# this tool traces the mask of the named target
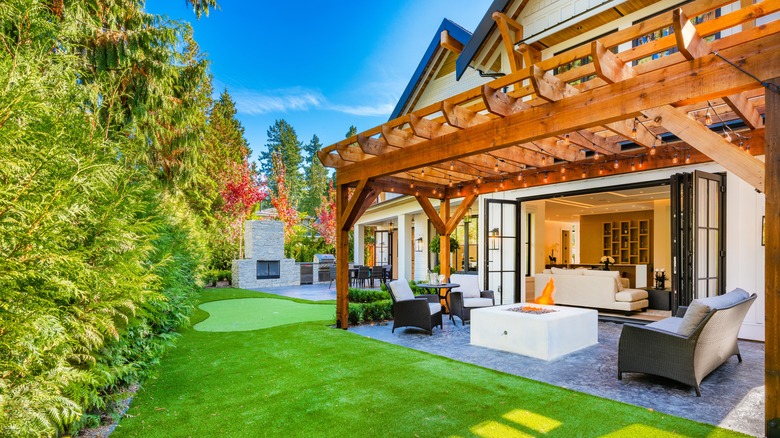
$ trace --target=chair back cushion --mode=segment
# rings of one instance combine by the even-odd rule
[[[460,286],[451,290],[453,291],[462,292],[464,298],[480,298],[480,291],[478,275],[452,274],[450,280],[451,283],[459,284]]]
[[[390,291],[395,301],[402,301],[415,299],[414,293],[412,291],[408,283],[405,279],[390,281],[389,285]]]
[[[750,294],[742,289],[738,288],[725,294],[701,299],[699,300],[712,309],[725,309],[749,298]]]

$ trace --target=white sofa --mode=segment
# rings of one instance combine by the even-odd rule
[[[620,271],[607,271],[580,269],[567,269],[554,268],[545,270],[542,274],[535,274],[535,296],[539,297],[551,278],[554,278],[555,290],[553,297],[556,304],[603,309],[608,309],[628,312],[639,311],[648,307],[648,293],[644,290],[628,288],[628,280],[620,278]]]

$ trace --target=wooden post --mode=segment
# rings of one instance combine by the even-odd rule
[[[337,328],[348,329],[348,300],[349,278],[348,264],[349,250],[349,230],[343,230],[341,226],[338,226],[336,232],[336,308]],[[343,217],[346,212],[346,208],[348,204],[348,186],[337,183],[337,198],[336,200],[337,218],[336,222],[339,224],[343,223]]]
[[[766,394],[765,405],[766,435],[771,438],[780,436],[780,266],[780,99],[780,95],[768,89],[765,91],[766,107],[766,166],[765,253],[765,388]],[[776,78],[770,82],[780,85],[780,78]]]
[[[450,234],[442,234],[440,237],[440,274],[448,278],[450,277]],[[449,199],[447,199],[440,202],[440,216],[443,222],[446,224],[450,217],[450,203]]]

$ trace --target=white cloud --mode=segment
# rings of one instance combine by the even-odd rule
[[[394,103],[388,102],[375,105],[355,105],[330,103],[319,91],[300,87],[264,91],[244,90],[230,91],[231,95],[235,101],[237,110],[240,114],[259,115],[271,113],[286,113],[292,111],[306,111],[314,109],[330,110],[357,116],[388,116],[395,107]]]
[[[305,111],[311,108],[320,108],[325,99],[319,92],[302,88],[296,88],[273,90],[263,92],[244,90],[230,92],[236,103],[237,112],[252,115],[260,115],[269,113],[280,112],[285,113],[289,111]]]
[[[387,103],[374,106],[368,106],[364,105],[360,106],[340,105],[332,105],[328,106],[328,109],[349,114],[360,116],[389,116],[395,107],[395,105],[390,103]]]

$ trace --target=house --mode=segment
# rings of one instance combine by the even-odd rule
[[[518,302],[533,294],[532,275],[553,264],[598,266],[602,257],[612,257],[636,286],[654,286],[656,269],[669,274],[671,308],[740,287],[759,293],[739,336],[780,345],[780,331],[764,321],[779,313],[774,283],[777,255],[778,239],[769,231],[780,227],[778,206],[766,198],[778,181],[773,155],[777,139],[778,89],[765,82],[780,76],[780,23],[777,2],[603,0],[494,0],[472,35],[445,19],[436,34],[389,121],[320,151],[322,163],[336,169],[340,224],[337,251],[346,255],[346,231],[373,228],[384,243],[378,262],[393,264],[395,277],[421,279],[432,268],[472,273],[504,303]],[[449,239],[442,239],[438,261],[425,248],[436,233],[457,238],[459,248],[450,257]],[[346,262],[339,269],[338,319],[346,318]],[[767,349],[767,398],[772,398],[780,381],[770,373],[779,358]],[[363,261],[363,242],[355,240],[355,263]],[[767,419],[774,418],[775,403],[767,402]]]

